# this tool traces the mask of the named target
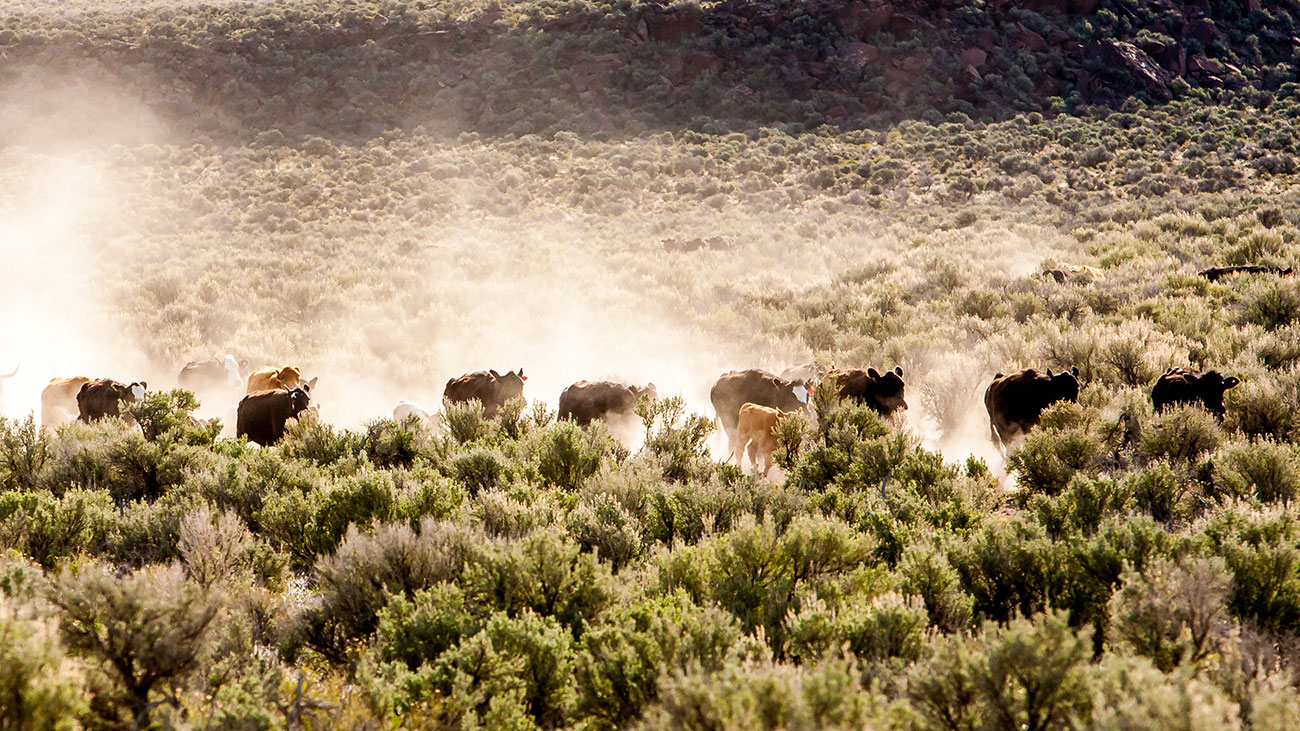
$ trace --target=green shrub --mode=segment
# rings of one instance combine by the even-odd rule
[[[937,638],[932,659],[916,667],[908,678],[907,695],[917,715],[916,728],[1008,728],[1041,729],[1070,728],[1081,724],[1093,708],[1087,632],[1075,632],[1060,614],[1048,613],[1028,619],[1013,619],[1004,626],[985,623],[982,635],[969,639],[956,635]]]
[[[907,663],[917,660],[921,655],[929,619],[922,603],[891,592],[869,600],[860,595],[855,595],[833,607],[817,601],[806,602],[789,620],[788,656],[794,661],[806,664],[828,655],[836,655],[846,650],[863,662],[896,658]]]
[[[43,470],[50,456],[50,444],[45,431],[38,427],[31,415],[18,423],[0,417],[0,486],[5,490],[36,490],[41,483]]]
[[[599,469],[607,446],[593,439],[594,434],[608,434],[598,430],[587,432],[572,422],[563,422],[552,427],[543,434],[537,447],[538,472],[545,484],[572,490],[577,489],[589,477]]]
[[[421,454],[428,435],[418,418],[413,416],[402,422],[385,419],[376,420],[367,424],[362,447],[370,462],[380,468],[410,468]]]
[[[1180,406],[1168,410],[1158,416],[1144,435],[1141,446],[1143,452],[1154,459],[1164,458],[1176,463],[1188,463],[1217,448],[1222,440],[1221,431],[1213,416],[1204,410],[1194,406]]]
[[[0,597],[0,716],[8,729],[50,729],[56,731],[71,731],[81,727],[77,720],[89,709],[84,686],[86,679],[83,667],[74,659],[66,655],[58,634],[58,626],[55,620],[24,609],[17,601]]]
[[[1249,288],[1243,300],[1244,309],[1243,316],[1245,322],[1261,326],[1269,331],[1288,326],[1300,320],[1300,285],[1291,280],[1275,280],[1269,279],[1260,281]]]
[[[568,533],[583,549],[593,551],[599,560],[609,563],[611,571],[615,573],[642,555],[645,549],[638,520],[625,509],[614,496],[607,494],[596,494],[584,498],[566,517]]]
[[[90,564],[73,573],[66,570],[55,579],[49,597],[62,612],[60,619],[66,641],[101,664],[115,686],[96,693],[93,703],[106,722],[137,727],[147,727],[155,702],[150,699],[157,687],[164,686],[172,692],[185,684],[187,674],[197,667],[204,653],[210,627],[218,611],[217,598],[194,583],[187,582],[179,566],[149,566],[120,579],[98,565]]]
[[[1267,629],[1281,629],[1295,626],[1300,620],[1300,520],[1294,506],[1277,505],[1255,511],[1238,502],[1208,520],[1201,528],[1199,541],[1211,555],[1222,557],[1232,575],[1232,590],[1227,605],[1236,617],[1250,620]]]
[[[1246,445],[1235,445],[1220,452],[1212,461],[1212,483],[1209,490],[1213,496],[1221,499],[1234,497],[1241,498],[1253,497],[1265,503],[1281,501],[1290,504],[1300,493],[1300,466],[1293,448],[1268,441],[1261,441]]]
[[[505,612],[514,617],[527,608],[542,617],[553,618],[578,635],[610,602],[612,586],[608,570],[590,554],[582,553],[579,546],[554,533],[537,531],[520,540],[499,542],[486,547],[466,566],[463,581],[475,606]]]
[[[16,549],[48,570],[64,561],[100,551],[118,527],[112,499],[106,492],[70,490],[61,497],[42,492],[0,492],[0,546]]]
[[[1031,432],[1022,444],[1008,456],[1008,468],[1016,473],[1018,483],[1025,491],[1026,496],[1035,493],[1054,495],[1063,491],[1080,471],[1089,469],[1102,453],[1102,445],[1094,438],[1082,430],[1059,431],[1048,428],[1040,428]]]
[[[940,551],[934,547],[915,544],[904,553],[898,565],[900,580],[900,590],[904,595],[919,597],[924,604],[930,623],[946,632],[954,632],[966,628],[971,621],[973,599],[962,590],[960,576]]]
[[[1020,519],[1013,519],[987,525],[980,531],[952,545],[949,551],[949,561],[960,577],[963,590],[972,597],[975,616],[1006,622],[1018,613],[1025,616],[1042,611],[1062,595],[1065,588],[1065,565],[1061,546],[1052,542],[1038,524]]]
[[[467,609],[464,592],[453,583],[438,583],[426,589],[417,590],[410,598],[400,594],[391,596],[378,614],[377,622],[376,643],[379,655],[385,661],[400,661],[413,670],[428,662],[436,661],[443,652],[456,645],[462,637],[474,634],[479,628]]]
[[[1289,439],[1295,430],[1295,403],[1269,386],[1257,383],[1248,383],[1232,391],[1231,408],[1227,426],[1239,430],[1249,438]]]
[[[1097,698],[1087,725],[1092,728],[1150,729],[1154,731],[1209,731],[1240,728],[1239,708],[1226,693],[1209,679],[1189,672],[1166,674],[1145,659],[1111,654],[1102,659],[1095,683]],[[1268,728],[1267,723],[1253,728]]]
[[[1168,464],[1161,462],[1130,476],[1125,485],[1133,497],[1135,505],[1148,513],[1155,520],[1164,523],[1184,520],[1192,514],[1195,508],[1191,503],[1193,496],[1193,484],[1186,477],[1181,477],[1172,470]]]
[[[1119,649],[1149,658],[1160,670],[1167,672],[1184,663],[1199,664],[1212,655],[1222,655],[1233,638],[1225,604],[1231,589],[1231,579],[1222,559],[1187,558],[1176,563],[1163,558],[1150,562],[1141,573],[1129,571],[1122,578],[1123,585],[1110,600],[1110,631],[1108,642]]]

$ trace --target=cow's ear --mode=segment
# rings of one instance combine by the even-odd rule
[[[1230,389],[1240,384],[1240,379],[1234,376],[1230,376],[1225,379],[1224,383],[1225,389]]]
[[[524,370],[521,366],[517,371],[517,373],[521,379],[526,378],[524,374]]]
[[[1079,375],[1079,369],[1076,365],[1072,365],[1070,369],[1071,374],[1078,378]]]
[[[494,369],[490,369],[489,374],[494,378],[499,378],[500,376]]]
[[[147,382],[146,382],[142,380],[138,382],[140,387],[146,389],[148,388]]]
[[[903,376],[903,372],[901,368],[901,366],[896,366],[894,370],[894,371],[900,378]]]
[[[868,376],[874,379],[880,377],[880,375],[873,367],[869,367],[867,373]]]
[[[1046,374],[1050,379],[1053,375],[1053,372],[1051,368],[1050,367],[1046,369]]]
[[[318,377],[313,377],[306,385],[305,391],[309,392],[315,389],[316,384],[318,380]]]

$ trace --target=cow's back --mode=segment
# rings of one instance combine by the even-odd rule
[[[790,387],[782,387],[778,377],[766,371],[751,369],[730,372],[721,376],[710,391],[710,398],[718,417],[728,429],[736,429],[741,405],[748,403],[788,411],[804,408],[804,404],[795,397]]]
[[[1203,400],[1193,381],[1193,376],[1180,369],[1170,369],[1163,374],[1152,387],[1151,396],[1154,409],[1158,412],[1179,403],[1197,403]]]
[[[297,367],[268,367],[252,371],[248,377],[246,392],[251,394],[263,391],[274,390],[290,389],[303,385],[301,373]]]
[[[588,425],[591,421],[602,419],[611,414],[630,414],[634,411],[639,398],[632,388],[625,385],[607,381],[593,382],[580,381],[569,386],[561,393],[557,409],[557,418],[562,419],[570,419],[581,425]]]

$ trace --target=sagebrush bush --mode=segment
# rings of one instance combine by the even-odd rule
[[[1164,458],[1176,463],[1188,463],[1217,448],[1222,441],[1222,432],[1214,417],[1206,411],[1196,406],[1180,406],[1168,410],[1157,417],[1144,434],[1141,446],[1143,453],[1152,458]]]
[[[1149,659],[1162,671],[1167,672],[1184,663],[1199,664],[1211,656],[1223,656],[1234,638],[1234,629],[1227,615],[1225,602],[1231,591],[1231,578],[1221,558],[1188,557],[1177,563],[1164,559],[1149,562],[1142,573],[1128,571],[1122,578],[1123,585],[1110,600],[1110,626],[1108,642]]]

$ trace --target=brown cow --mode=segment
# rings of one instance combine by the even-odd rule
[[[1020,438],[1039,422],[1042,411],[1051,404],[1065,400],[1077,402],[1079,393],[1078,368],[1072,366],[1070,370],[1053,375],[1050,368],[1043,374],[1032,368],[1006,375],[998,373],[986,391],[984,399],[990,418],[992,442],[1005,453],[1013,441]]]
[[[204,393],[223,392],[243,386],[245,382],[243,374],[247,372],[249,364],[247,360],[237,360],[231,355],[227,354],[224,358],[189,362],[183,367],[178,376],[178,386],[197,394]]]
[[[41,421],[44,428],[52,428],[74,420],[79,416],[77,396],[83,385],[90,382],[91,378],[84,377],[54,378],[41,392]]]
[[[868,406],[883,416],[891,416],[895,411],[907,409],[901,366],[886,372],[882,375],[873,368],[864,369],[841,369],[828,372],[825,378],[834,382],[840,387],[840,398]]]
[[[643,395],[653,399],[657,396],[653,382],[645,387],[631,386],[608,381],[591,382],[580,381],[565,388],[559,397],[557,419],[569,419],[584,427],[594,420],[608,421],[611,417],[625,418],[634,416],[636,407]]]
[[[122,402],[132,403],[144,397],[147,385],[144,381],[125,384],[109,379],[97,379],[83,384],[77,394],[76,399],[80,421],[87,423],[110,416],[122,416],[121,407]]]
[[[762,370],[750,369],[723,374],[710,390],[710,398],[728,441],[729,459],[734,455],[739,465],[741,457],[737,444],[739,412],[743,404],[750,403],[786,411],[806,410],[811,386],[803,380],[789,381]]]
[[[1217,372],[1212,370],[1198,376],[1182,368],[1169,368],[1157,381],[1152,388],[1151,395],[1154,407],[1157,412],[1163,412],[1165,408],[1179,404],[1200,404],[1221,419],[1225,416],[1226,411],[1223,400],[1225,391],[1239,385],[1240,379],[1234,376],[1224,377]]]
[[[309,413],[310,397],[304,386],[290,389],[266,390],[244,396],[238,404],[236,420],[236,434],[262,446],[270,446],[282,439],[287,420],[301,417],[305,411]]]
[[[757,471],[760,455],[762,459],[762,476],[767,477],[772,465],[773,453],[778,445],[777,437],[775,431],[782,421],[798,412],[785,411],[748,402],[741,406],[738,415],[738,439],[740,455],[747,454],[753,468]],[[737,465],[742,466],[743,458],[738,456]]]
[[[259,369],[249,374],[247,381],[246,393],[250,394],[268,390],[283,390],[301,387],[309,393],[316,385],[318,378],[314,377],[309,381],[303,382],[300,370],[296,367],[289,366],[277,367],[272,366]]]
[[[517,397],[522,398],[523,385],[527,378],[521,368],[502,375],[493,370],[470,373],[449,380],[446,384],[443,397],[444,401],[456,403],[477,400],[482,404],[485,418],[494,418],[499,408],[508,400]]]

